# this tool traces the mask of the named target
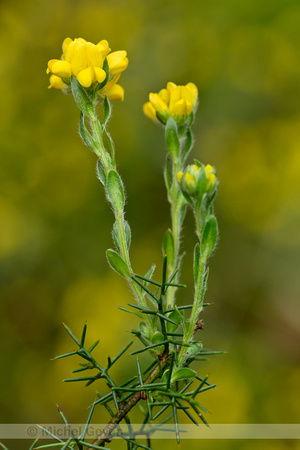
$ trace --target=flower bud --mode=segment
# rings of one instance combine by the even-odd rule
[[[204,166],[200,163],[197,162],[197,164],[187,166],[184,172],[177,172],[177,180],[180,186],[182,191],[192,197],[196,197],[203,194],[207,193],[211,193],[215,188],[217,183],[217,179],[215,173],[215,169],[210,165]]]
[[[209,164],[205,166],[206,181],[207,180],[206,186],[207,192],[211,192],[215,189],[217,182],[217,178],[215,174],[215,169]]]
[[[177,179],[180,186],[183,191],[188,194],[192,196],[196,194],[198,178],[200,172],[200,168],[194,164],[189,166],[188,166],[184,172],[178,172],[177,175]]]

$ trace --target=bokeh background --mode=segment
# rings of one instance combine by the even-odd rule
[[[85,0],[12,0],[0,2],[0,87],[1,93],[0,150],[0,250],[1,290],[0,313],[0,423],[60,423],[56,402],[71,422],[84,423],[97,389],[104,391],[102,384],[85,388],[81,385],[61,383],[77,365],[77,360],[49,361],[54,355],[74,349],[61,324],[64,320],[77,335],[87,319],[89,343],[101,338],[97,357],[104,363],[107,354],[114,355],[131,337],[128,331],[137,324],[134,318],[117,309],[131,300],[127,285],[106,266],[105,250],[112,245],[111,236],[112,216],[95,173],[96,157],[82,145],[78,132],[79,112],[72,98],[54,90],[47,90],[48,80],[45,71],[47,60],[60,56],[64,37],[83,37],[93,42],[106,38],[113,50],[126,49],[131,62],[120,83],[125,87],[125,101],[115,105],[110,130],[116,143],[118,166],[126,185],[127,215],[133,234],[131,253],[135,270],[143,274],[154,261],[160,274],[162,237],[170,222],[162,175],[165,157],[163,130],[144,117],[141,109],[150,91],[156,92],[171,80],[181,85],[193,81],[199,88],[200,104],[193,130],[197,141],[191,157],[216,166],[220,184],[216,207],[220,230],[218,250],[211,260],[209,286],[206,299],[214,304],[203,313],[204,329],[199,337],[207,348],[221,349],[228,352],[198,364],[198,372],[218,384],[218,388],[203,395],[202,402],[211,412],[209,423],[298,423],[300,416],[299,387],[299,327],[300,121],[299,90],[300,6],[298,0],[226,0],[173,0]],[[183,441],[181,449],[252,449],[253,441]],[[188,214],[183,243],[187,253],[181,279],[191,286],[192,249],[195,241],[192,215]],[[256,449],[299,449],[295,441],[255,441]],[[131,371],[130,357],[126,357],[115,376],[121,378]],[[10,441],[9,449],[28,449],[29,441]],[[99,408],[94,420],[100,424],[108,417]],[[193,289],[189,287],[181,296],[181,302],[188,301]],[[176,441],[163,441],[164,448],[177,448]],[[159,449],[163,443],[154,441],[154,448]]]

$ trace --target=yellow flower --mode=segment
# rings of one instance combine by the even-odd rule
[[[198,92],[197,88],[193,83],[189,83],[185,86],[178,86],[172,82],[168,82],[166,88],[160,90],[159,93],[150,93],[148,102],[144,104],[143,109],[146,116],[153,120],[159,119],[165,123],[170,116],[173,116],[175,120],[179,125],[185,122],[190,114],[196,109],[198,100]]]
[[[48,88],[62,89],[67,88],[67,85],[63,82],[62,78],[59,77],[55,75],[51,75],[49,80],[50,84]]]
[[[207,191],[209,192],[213,191],[217,183],[217,179],[215,173],[215,169],[209,164],[205,166],[205,171],[207,183]]]
[[[103,91],[103,94],[108,96],[109,100],[113,101],[118,100],[124,101],[124,89],[121,85],[115,84],[109,88],[105,87]]]
[[[102,40],[96,45],[81,38],[77,38],[73,40],[70,38],[66,38],[63,43],[62,47],[63,53],[60,59],[53,59],[48,62],[47,72],[63,81],[59,82],[57,78],[50,80],[50,85],[54,87],[53,82],[59,87],[63,83],[70,84],[72,75],[76,77],[78,81],[83,87],[88,88],[95,84],[103,83],[106,79],[107,75],[103,67],[105,58],[107,59],[109,70],[109,78],[106,82],[111,84],[107,87],[107,95],[111,94],[111,98],[123,99],[124,95],[124,89],[120,86],[113,89],[113,87],[122,73],[128,66],[128,60],[126,51],[119,51],[109,54],[110,50],[107,40]]]
[[[125,51],[117,51],[108,55],[107,58],[108,63],[109,67],[109,71],[110,75],[115,75],[119,74],[125,70],[127,68],[128,64],[127,52]]]
[[[149,99],[151,104],[156,111],[163,119],[167,120],[169,116],[168,107],[167,103],[165,102],[159,94],[151,93],[150,92]]]
[[[143,110],[145,115],[149,118],[153,120],[156,120],[156,111],[155,109],[150,102],[146,102],[143,106]]]

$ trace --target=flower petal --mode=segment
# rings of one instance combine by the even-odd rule
[[[59,77],[55,75],[51,75],[49,80],[50,84],[49,88],[54,87],[52,88],[58,89],[62,89],[66,86],[62,79]]]
[[[148,102],[143,105],[143,111],[145,115],[149,118],[153,120],[157,120],[156,114],[156,110],[155,109],[150,102]]]
[[[106,94],[111,101],[119,100],[123,101],[124,99],[124,88],[120,85],[116,84],[115,83],[107,93],[106,91]]]
[[[77,75],[77,79],[78,81],[82,86],[87,88],[90,87],[93,82],[93,72],[91,68],[87,68],[85,69],[80,71]]]
[[[103,69],[98,67],[94,67],[95,76],[96,80],[93,81],[99,81],[97,82],[101,83],[105,80],[106,76],[106,72]]]
[[[110,75],[114,75],[124,71],[127,68],[128,64],[127,52],[125,51],[116,51],[107,55],[107,59],[109,67]]]
[[[109,44],[107,40],[101,40],[97,45],[99,48],[102,54],[103,58],[107,57],[106,56],[111,50],[109,46]]]
[[[71,75],[72,74],[71,67],[70,63],[66,61],[62,61],[58,60],[51,65],[51,69],[50,70],[53,74],[58,76],[62,78],[69,78]]]

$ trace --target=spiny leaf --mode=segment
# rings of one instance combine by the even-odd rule
[[[32,444],[29,449],[30,450],[34,450],[35,448],[36,443],[37,445],[38,440],[37,438]],[[1,446],[1,442],[0,444]]]
[[[88,353],[91,353],[99,343],[101,341],[99,340],[98,340],[89,348]]]
[[[155,294],[154,294],[141,282],[134,276],[132,275],[131,277],[145,292],[158,303],[159,303],[159,299],[157,298]]]
[[[147,284],[149,283],[154,285],[157,286],[161,287],[161,283],[155,281],[151,279],[144,276],[139,275],[135,274],[134,276],[142,280],[147,282]]]
[[[67,325],[63,323],[63,325],[66,330],[71,337],[80,348],[81,346],[81,345],[79,341],[74,335],[70,329]]]
[[[131,341],[111,360],[111,366],[128,350],[130,348],[134,341]]]
[[[78,443],[79,444],[83,445],[84,447],[96,449],[111,450],[107,447],[100,446],[85,442],[81,440],[79,440]]]
[[[86,381],[90,381],[95,379],[95,376],[89,376],[88,377],[84,377],[72,378],[62,380],[65,382],[71,382]]]
[[[84,346],[86,333],[87,327],[87,323],[85,323],[83,328],[81,340],[81,344],[82,348]]]
[[[78,351],[74,351],[70,352],[57,356],[51,359],[54,359],[52,360],[61,359],[67,357],[72,356],[78,353],[76,352]]]
[[[144,317],[140,314],[134,311],[129,310],[124,307],[120,306],[118,306],[119,309],[125,312],[133,314],[137,316],[141,319]]]

